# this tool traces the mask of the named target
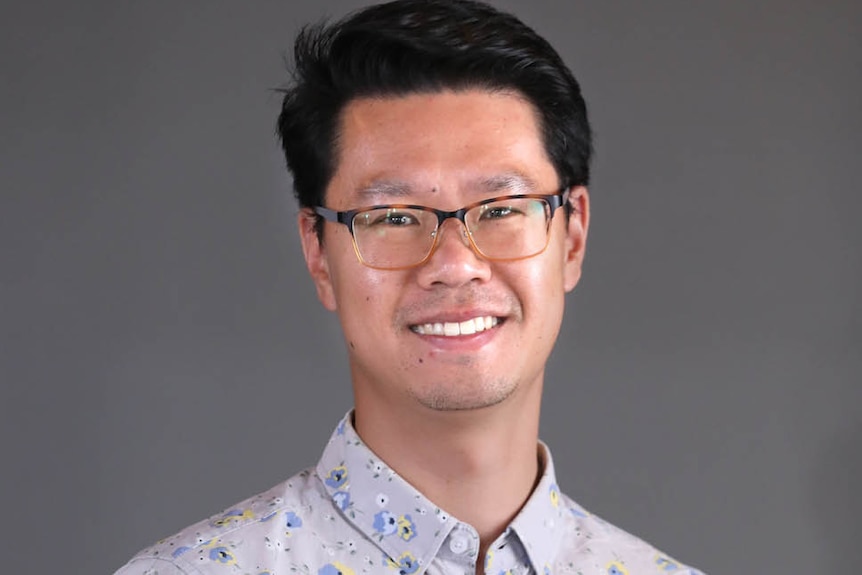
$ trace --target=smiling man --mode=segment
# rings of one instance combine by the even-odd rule
[[[404,0],[368,8],[334,24],[306,28],[297,39],[295,80],[285,93],[278,129],[300,206],[298,225],[307,266],[322,305],[339,315],[348,351],[355,406],[338,425],[317,466],[141,552],[118,573],[352,574],[357,573],[570,573],[598,575],[696,572],[591,514],[559,492],[549,449],[537,439],[545,365],[561,326],[566,295],[580,280],[589,223],[588,175],[592,139],[578,83],[549,44],[514,17],[467,0]]]

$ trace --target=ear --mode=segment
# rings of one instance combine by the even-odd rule
[[[564,284],[566,292],[572,291],[579,281],[584,258],[590,215],[589,196],[587,188],[583,186],[578,186],[571,189],[568,197],[568,201],[571,207],[571,212],[568,220],[565,247],[565,261]]]
[[[336,311],[336,300],[334,293],[332,278],[330,273],[327,255],[321,238],[316,231],[317,215],[307,209],[302,209],[297,217],[298,227],[304,256],[309,273],[315,284],[319,300],[330,311]]]

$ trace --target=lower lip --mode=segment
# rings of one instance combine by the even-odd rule
[[[411,331],[412,334],[417,336],[425,343],[438,350],[446,352],[458,352],[462,353],[476,351],[489,344],[497,335],[499,330],[505,323],[501,322],[493,327],[473,334],[453,336],[427,335],[418,334]]]

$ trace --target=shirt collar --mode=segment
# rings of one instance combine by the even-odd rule
[[[542,473],[540,479],[529,498],[510,525],[510,529],[517,535],[524,547],[536,573],[543,573],[546,566],[552,565],[562,543],[565,506],[564,499],[557,484],[552,457],[549,448],[540,440],[538,447],[539,457]]]
[[[458,522],[434,504],[403,479],[364,444],[352,427],[352,410],[342,420],[332,435],[317,467],[317,472],[330,496],[345,518],[384,552],[383,563],[392,566],[399,566],[404,572],[415,573],[422,572],[436,555],[443,541]]]
[[[421,573],[430,563],[451,531],[459,522],[429,500],[375,455],[361,440],[352,426],[352,411],[346,414],[333,433],[317,467],[317,472],[326,490],[345,518],[382,550],[384,563],[410,573]],[[539,442],[539,455],[543,470],[541,478],[530,497],[510,525],[507,532],[514,532],[520,540],[536,572],[541,573],[544,567],[552,562],[561,541],[563,529],[553,528],[561,523],[563,501],[556,483],[552,459],[546,446]]]

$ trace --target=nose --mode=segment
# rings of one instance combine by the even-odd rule
[[[477,253],[469,237],[464,223],[453,217],[446,220],[439,226],[434,250],[426,261],[418,270],[418,282],[424,287],[429,288],[441,285],[455,287],[475,281],[487,281],[491,276],[490,262]]]

